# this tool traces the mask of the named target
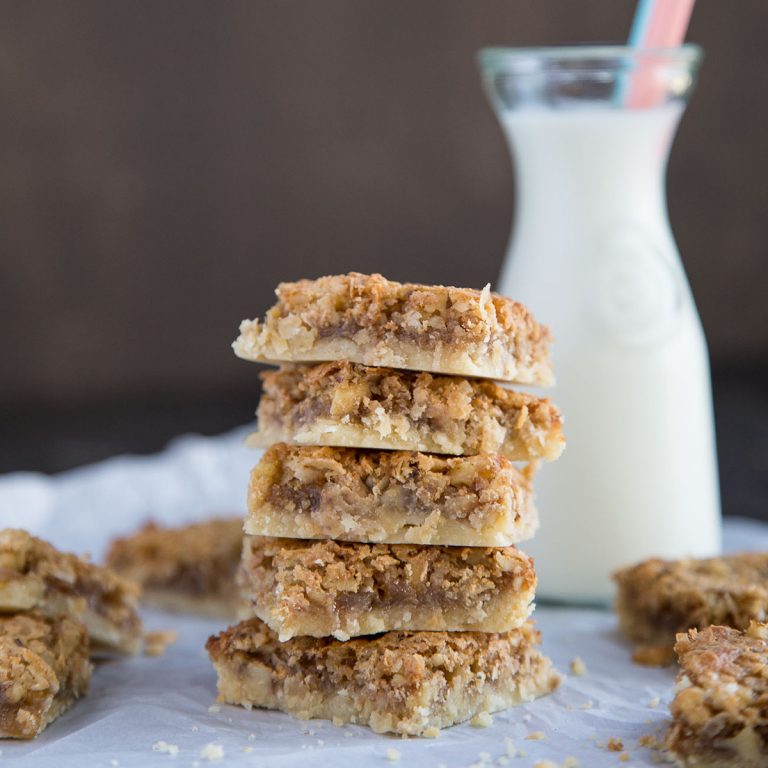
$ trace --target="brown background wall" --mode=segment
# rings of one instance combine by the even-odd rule
[[[240,319],[264,311],[276,281],[348,270],[382,271],[390,277],[480,286],[497,275],[514,209],[511,168],[499,128],[481,92],[473,54],[484,45],[620,40],[627,35],[634,3],[626,0],[347,0],[252,2],[185,0],[130,2],[32,0],[0,4],[0,309],[0,403],[52,404],[146,392],[223,394],[253,387],[253,369],[235,360],[228,349]],[[707,49],[701,83],[679,133],[670,168],[671,216],[717,364],[768,360],[766,158],[768,115],[768,2],[700,0],[689,36]]]

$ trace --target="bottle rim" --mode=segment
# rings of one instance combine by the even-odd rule
[[[541,71],[541,65],[557,68],[558,63],[573,71],[614,71],[655,64],[677,64],[692,68],[698,66],[703,56],[703,49],[697,44],[687,43],[680,46],[660,48],[640,48],[618,45],[592,45],[529,47],[489,47],[481,49],[477,55],[480,66],[484,69],[496,69],[522,74]]]

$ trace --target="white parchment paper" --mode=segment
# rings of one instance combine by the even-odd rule
[[[507,738],[526,755],[510,758],[509,765],[526,768],[546,759],[559,763],[575,755],[584,768],[655,765],[656,754],[638,745],[640,736],[660,732],[666,724],[675,671],[640,668],[629,661],[629,647],[616,631],[616,618],[607,610],[539,607],[534,615],[543,634],[543,647],[567,679],[554,695],[497,715],[488,729],[464,725],[444,730],[436,740],[380,737],[361,727],[337,727],[325,721],[298,722],[283,714],[215,705],[215,676],[203,647],[208,636],[222,628],[221,623],[147,612],[144,618],[149,629],[176,629],[180,638],[163,656],[101,662],[95,671],[90,693],[32,743],[0,741],[0,764],[18,764],[29,768],[83,766],[209,766],[208,754],[223,754],[213,764],[292,767],[316,764],[336,768],[369,765],[423,766],[429,768],[495,764],[507,754]],[[156,457],[122,457],[54,477],[25,473],[0,477],[0,527],[23,526],[64,548],[101,557],[111,536],[132,531],[149,516],[167,523],[190,521],[218,513],[229,514],[243,510],[247,475],[258,456],[242,447],[243,430],[216,438],[184,437]],[[768,549],[768,526],[748,520],[728,520],[726,527],[726,549]],[[604,745],[611,738],[621,739],[630,760],[623,762]],[[586,663],[587,673],[579,677],[568,674],[570,661],[578,655]],[[527,740],[526,735],[543,731],[544,740]],[[394,748],[400,757],[391,763],[386,753]],[[222,748],[203,752],[208,744]]]

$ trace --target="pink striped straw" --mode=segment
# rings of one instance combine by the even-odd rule
[[[683,43],[692,13],[695,0],[639,0],[629,39],[629,46],[639,50],[677,47]],[[651,72],[645,72],[641,70],[632,75],[629,84],[629,91],[625,102],[630,107],[642,107],[652,105],[658,97],[658,89],[655,84]]]

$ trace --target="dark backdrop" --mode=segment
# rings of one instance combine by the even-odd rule
[[[393,278],[481,286],[498,275],[514,205],[511,167],[500,131],[481,91],[474,55],[487,44],[521,45],[623,40],[635,5],[629,0],[289,0],[280,1],[147,0],[130,2],[29,0],[0,3],[0,347],[3,351],[0,393],[5,439],[0,441],[0,469],[60,469],[119,450],[154,450],[178,430],[215,431],[249,418],[256,398],[255,368],[236,360],[228,349],[240,319],[263,312],[278,280],[351,270],[380,271]],[[669,197],[672,220],[710,343],[716,375],[721,435],[740,443],[746,431],[753,442],[735,458],[727,448],[728,473],[768,469],[768,449],[756,425],[765,424],[765,365],[768,360],[766,162],[768,115],[768,2],[699,0],[688,37],[706,48],[702,79],[679,132],[670,167]],[[727,411],[730,402],[752,402],[750,415]]]

